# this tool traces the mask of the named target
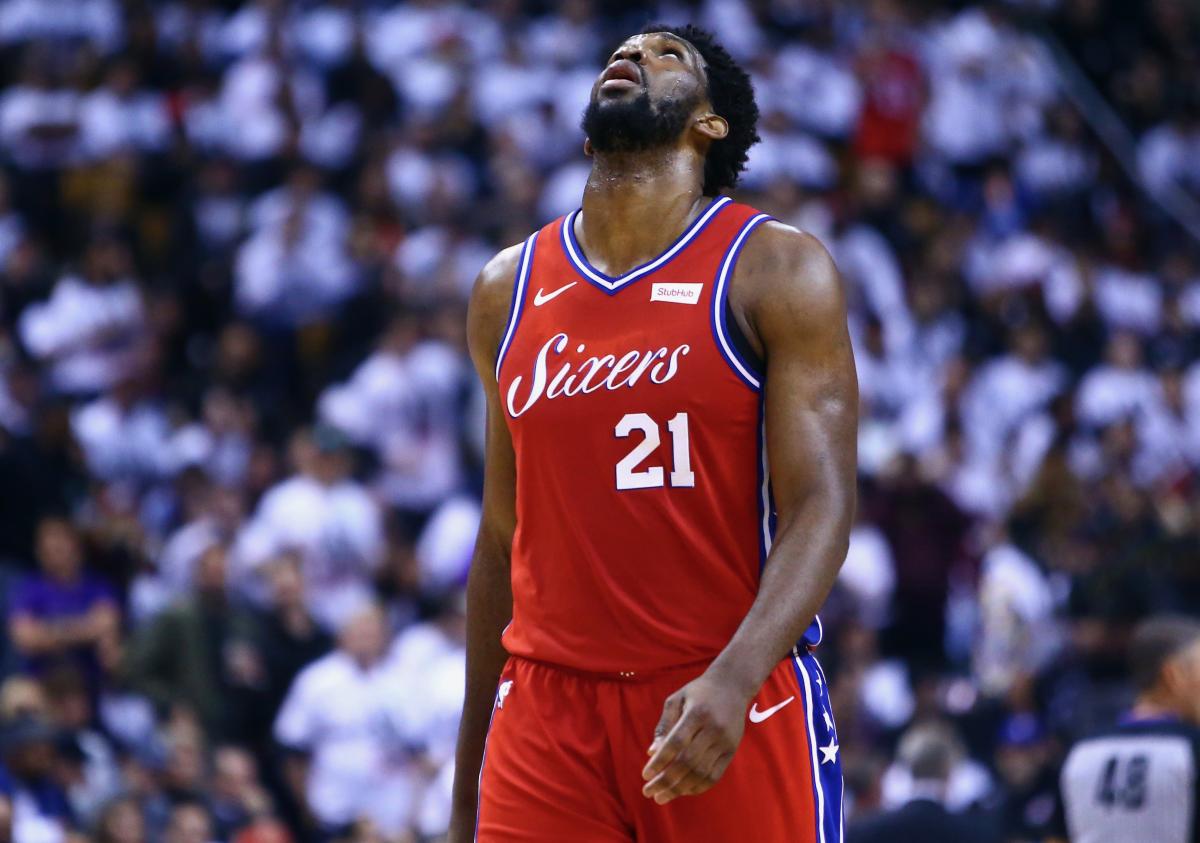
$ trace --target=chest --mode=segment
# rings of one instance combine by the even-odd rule
[[[521,332],[510,351],[500,382],[501,395],[510,420],[583,415],[605,405],[636,404],[646,409],[678,400],[713,378],[712,334],[701,298],[708,284],[701,280],[680,281],[664,279],[624,289],[616,297],[569,280],[555,288],[559,279],[546,279],[558,296],[540,307],[536,303],[547,285],[536,285],[522,319]]]

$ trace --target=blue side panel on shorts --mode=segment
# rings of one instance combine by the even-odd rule
[[[831,708],[827,684],[821,667],[812,654],[798,647],[793,650],[792,661],[800,691],[805,704],[808,723],[809,745],[806,749],[806,763],[811,765],[816,811],[816,843],[843,843],[843,818],[842,813],[843,783],[840,750]]]

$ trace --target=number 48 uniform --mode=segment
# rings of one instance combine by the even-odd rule
[[[1072,843],[1200,843],[1200,827],[1196,815],[1200,785],[1200,731],[1174,719],[1128,719],[1113,730],[1083,740],[1072,749],[1064,765],[1060,782],[1069,838]]]

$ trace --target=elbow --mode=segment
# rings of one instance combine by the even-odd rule
[[[837,555],[840,565],[845,559],[849,549],[850,535],[855,522],[857,511],[857,483],[852,480],[845,489],[838,514]]]

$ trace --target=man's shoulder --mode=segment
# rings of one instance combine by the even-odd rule
[[[1118,722],[1086,734],[1081,740],[1124,735],[1151,734],[1175,734],[1193,737],[1200,737],[1200,727],[1173,717],[1162,717],[1138,719],[1127,717]]]
[[[507,306],[515,282],[517,270],[524,251],[524,242],[508,246],[495,254],[483,267],[477,276],[472,295],[472,302],[479,300],[487,303],[497,298]]]
[[[1126,720],[1086,734],[1073,744],[1072,751],[1102,743],[1117,741],[1132,741],[1141,738],[1176,738],[1190,742],[1198,754],[1200,751],[1200,727],[1172,718],[1155,718],[1157,719]]]
[[[848,843],[881,843],[902,840],[922,840],[931,843],[970,840],[976,843],[991,843],[999,839],[985,820],[974,815],[954,813],[937,803],[926,800],[915,800],[899,808],[872,816],[853,826],[847,836]]]
[[[297,686],[303,686],[309,693],[318,692],[324,689],[345,689],[348,680],[352,679],[355,672],[350,657],[340,650],[335,649],[320,657],[303,668],[297,676],[295,682]]]
[[[752,310],[763,307],[776,308],[792,304],[799,311],[796,315],[824,322],[844,310],[844,296],[839,275],[830,253],[817,237],[794,227],[772,219],[757,226],[747,239],[738,260],[734,275],[735,288],[739,291],[738,297]]]
[[[524,242],[507,247],[496,254],[480,271],[473,286],[468,311],[468,343],[477,365],[489,369],[494,362],[499,343],[513,300],[513,293],[519,266],[524,250]]]

